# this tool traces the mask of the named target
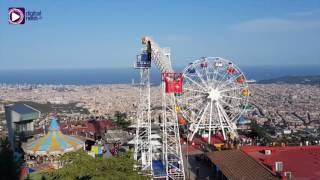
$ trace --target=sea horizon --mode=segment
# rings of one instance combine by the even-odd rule
[[[133,78],[135,83],[139,82],[139,73],[137,69],[131,68],[120,68],[64,68],[30,69],[0,69],[0,84],[39,84],[62,85],[87,85],[110,84],[131,84]],[[319,68],[320,70],[320,65],[290,65],[286,66],[246,66],[240,67],[247,79],[254,80],[266,80],[286,76],[309,76],[320,75]],[[151,71],[150,80],[152,84],[160,84],[160,72],[156,68],[152,68]],[[175,68],[176,72],[180,72],[184,69],[181,67]]]

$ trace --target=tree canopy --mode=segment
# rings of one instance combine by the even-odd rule
[[[114,121],[118,126],[124,129],[126,129],[131,124],[129,120],[128,122],[127,119],[126,121],[127,115],[126,113],[122,113],[118,111],[116,111],[114,115],[114,119],[115,117]]]
[[[76,179],[79,180],[111,180],[121,179],[144,180],[150,178],[142,175],[137,171],[133,169],[135,162],[132,157],[131,153],[127,153],[123,155],[110,158],[94,158],[90,156],[84,151],[82,150],[76,152],[67,153],[61,156],[60,160],[65,163],[64,167],[57,170],[40,173],[41,176],[37,175],[38,178],[50,180],[61,180],[59,179],[72,180]]]
[[[7,138],[3,139],[0,139],[0,179],[3,180],[12,180],[19,179],[19,167],[15,161],[14,160],[14,154],[10,147],[10,144]]]

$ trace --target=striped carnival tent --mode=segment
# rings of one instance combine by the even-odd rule
[[[75,151],[83,147],[84,143],[84,142],[74,137],[62,134],[58,123],[57,118],[53,117],[51,120],[48,133],[44,136],[40,138],[27,143],[22,146],[23,149],[26,154],[34,156],[54,156],[63,154],[67,152]]]

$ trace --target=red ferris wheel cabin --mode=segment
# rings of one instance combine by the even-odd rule
[[[165,83],[165,89],[166,93],[183,93],[183,78],[182,73],[162,73],[162,81],[166,82]]]

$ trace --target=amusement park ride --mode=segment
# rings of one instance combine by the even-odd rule
[[[152,164],[153,154],[153,149],[151,141],[150,98],[150,82],[149,78],[150,74],[151,60],[162,74],[163,100],[163,111],[162,115],[163,123],[162,152],[162,162],[165,167],[165,176],[169,179],[184,179],[184,173],[182,155],[181,151],[179,130],[177,117],[177,113],[175,110],[176,104],[174,93],[182,93],[182,75],[174,73],[171,65],[170,54],[170,50],[165,48],[160,48],[150,37],[142,37],[142,44],[146,45],[146,49],[143,50],[141,54],[137,56],[137,60],[135,64],[135,68],[140,69],[140,98],[137,112],[138,116],[136,128],[135,151],[134,157],[141,166],[141,170],[151,171],[154,177],[155,175]]]
[[[242,72],[233,62],[217,57],[205,57],[191,63],[184,69],[183,73],[175,73],[171,65],[170,52],[169,48],[161,48],[149,37],[142,37],[142,43],[146,46],[137,57],[135,64],[135,68],[140,70],[140,84],[139,88],[140,92],[139,104],[137,112],[137,117],[134,158],[138,161],[139,169],[151,173],[153,177],[157,177],[153,164],[155,159],[154,153],[154,149],[151,137],[151,117],[150,84],[150,70],[152,61],[161,73],[162,87],[162,125],[163,129],[162,136],[162,155],[160,159],[165,171],[163,176],[167,179],[185,179],[179,132],[179,125],[187,125],[189,133],[188,140],[191,141],[196,134],[200,134],[211,143],[211,138],[213,134],[222,134],[224,140],[233,139],[237,137],[236,126],[236,122],[241,115],[248,102],[249,91],[245,76]]]
[[[237,136],[236,128],[236,122],[244,111],[244,109],[248,103],[248,98],[250,94],[245,76],[241,70],[232,62],[219,57],[204,57],[191,63],[184,69],[183,74],[184,82],[183,86],[184,94],[178,98],[178,103],[181,107],[181,114],[188,120],[191,133],[189,135],[188,139],[191,141],[196,133],[201,134],[203,138],[208,138],[208,142],[211,143],[212,133],[218,134],[221,133],[224,140],[233,139]]]

